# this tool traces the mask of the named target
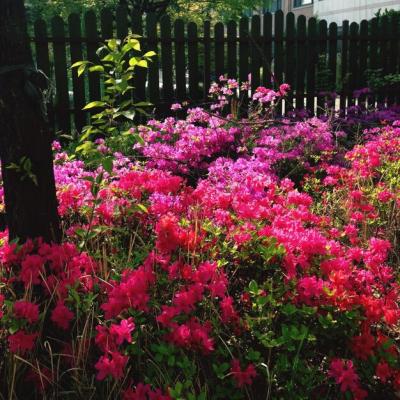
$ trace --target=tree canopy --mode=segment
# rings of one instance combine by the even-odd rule
[[[146,12],[158,12],[162,13],[166,12],[174,18],[183,18],[187,20],[200,21],[204,20],[204,17],[211,19],[237,19],[245,13],[254,10],[258,10],[269,5],[272,0],[200,0],[196,1],[184,0],[28,0],[26,3],[30,19],[33,20],[40,18],[48,19],[55,15],[59,15],[65,17],[74,12],[81,13],[90,10],[98,10],[105,7],[114,7],[119,4],[126,4],[134,9]]]

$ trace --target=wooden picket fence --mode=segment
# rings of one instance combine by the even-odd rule
[[[72,71],[70,67],[76,61],[84,60],[97,61],[96,51],[103,40],[113,37],[123,38],[130,32],[141,35],[144,51],[154,50],[158,55],[147,71],[139,68],[134,80],[135,89],[131,95],[138,101],[146,100],[154,104],[157,115],[166,115],[171,104],[177,101],[188,101],[190,105],[208,102],[208,90],[212,81],[223,75],[245,81],[251,73],[252,90],[261,85],[269,87],[285,82],[291,85],[292,91],[284,106],[285,110],[306,108],[315,113],[323,113],[324,99],[320,91],[336,91],[340,97],[340,106],[343,108],[356,102],[352,95],[354,90],[366,86],[365,69],[381,69],[386,74],[399,72],[400,60],[400,31],[398,19],[385,17],[364,21],[359,24],[344,21],[340,29],[337,24],[299,16],[296,21],[292,12],[285,15],[280,11],[250,18],[243,17],[239,22],[218,23],[213,26],[207,20],[200,28],[194,23],[185,24],[182,20],[171,21],[167,15],[160,19],[151,14],[144,16],[135,13],[131,14],[121,5],[115,13],[107,9],[101,11],[98,16],[92,10],[82,17],[75,14],[69,16],[68,21],[55,17],[48,28],[43,20],[38,20],[34,23],[33,48],[38,68],[44,71],[51,79],[55,87],[54,101],[49,106],[51,120],[56,130],[67,132],[74,128],[79,131],[88,121],[88,113],[81,110],[87,102],[101,99],[102,85],[99,75],[94,73],[78,78],[76,70]],[[377,100],[391,102],[400,100],[394,92]]]

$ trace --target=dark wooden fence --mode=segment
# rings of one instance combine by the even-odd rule
[[[141,34],[144,50],[154,50],[159,54],[148,70],[139,70],[134,79],[134,99],[147,100],[154,104],[157,114],[164,116],[172,102],[181,101],[197,104],[208,101],[208,90],[212,81],[223,75],[245,81],[251,73],[252,89],[262,85],[270,87],[286,81],[291,85],[292,91],[285,105],[285,110],[306,108],[316,113],[321,113],[324,103],[322,91],[335,91],[339,94],[341,107],[354,104],[353,90],[367,86],[365,69],[382,69],[384,74],[398,73],[400,62],[400,31],[398,19],[385,17],[357,23],[343,22],[342,27],[312,18],[307,21],[303,15],[296,19],[292,13],[285,15],[280,11],[250,18],[243,18],[238,22],[218,23],[213,26],[207,20],[202,27],[192,23],[185,24],[182,20],[171,21],[167,15],[158,20],[156,15],[130,15],[124,7],[120,7],[114,12],[104,9],[98,16],[93,12],[86,13],[83,17],[73,14],[65,21],[56,16],[48,27],[42,19],[35,22],[32,41],[37,64],[54,82],[55,90],[54,100],[50,107],[51,120],[57,130],[68,132],[73,128],[80,130],[87,122],[88,114],[81,110],[87,102],[101,98],[102,88],[100,77],[95,74],[78,78],[76,71],[69,68],[74,62],[85,59],[96,62],[96,50],[101,42],[112,37],[124,38],[130,32]],[[392,102],[399,100],[394,93],[377,100]]]

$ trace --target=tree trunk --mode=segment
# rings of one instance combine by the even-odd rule
[[[59,242],[61,238],[60,222],[58,214],[51,146],[51,137],[47,122],[43,94],[43,76],[34,69],[27,31],[24,0],[0,0],[0,147],[1,169],[4,187],[6,218],[10,240],[17,238],[23,241],[29,238],[41,237],[47,242]]]

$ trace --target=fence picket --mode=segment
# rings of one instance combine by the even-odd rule
[[[133,92],[134,100],[140,102],[146,100],[146,81],[147,73],[146,69],[138,67],[140,68],[136,68],[134,77],[132,81],[134,88]],[[143,36],[143,19],[141,14],[134,9],[131,16],[131,25],[132,33],[138,35]],[[143,41],[141,39],[141,46],[145,47]]]
[[[261,25],[260,16],[254,15],[251,20],[251,28],[250,45],[251,67],[251,85],[253,90],[260,86],[261,82],[260,76],[260,72],[262,57],[261,53],[262,49],[260,46],[260,33]]]
[[[389,65],[390,67],[389,72],[395,74],[399,72],[399,49],[400,21],[398,16],[394,15],[391,19],[390,24],[390,36],[389,40],[390,42],[389,47],[390,45],[389,56]],[[398,102],[400,98],[398,93],[392,91],[392,93],[389,93],[388,99],[388,103],[392,104],[397,101]]]
[[[321,115],[325,112],[324,107],[324,98],[320,92],[324,92],[329,90],[329,82],[326,81],[330,78],[324,75],[327,70],[327,57],[328,35],[327,21],[321,20],[318,25],[318,53],[316,83],[317,107],[316,111],[317,115]]]
[[[349,80],[348,73],[348,45],[349,39],[348,41],[349,29],[349,22],[347,21],[343,21],[342,30],[342,41],[341,64],[341,76],[342,88],[340,98],[340,108],[344,110],[346,106],[346,102],[348,91],[348,84],[349,86],[348,78]]]
[[[183,20],[177,19],[174,24],[175,48],[175,60],[176,82],[176,97],[181,101],[186,100],[186,73],[185,50],[185,29]]]
[[[49,48],[47,28],[45,21],[41,19],[34,22],[34,32],[35,48],[36,60],[37,68],[45,73],[45,74],[51,81],[51,73],[49,53]],[[52,130],[54,130],[55,124],[55,119],[54,114],[53,105],[50,101],[47,105],[49,124]]]
[[[297,20],[297,43],[296,56],[297,60],[296,73],[296,109],[300,110],[304,109],[304,98],[306,62],[306,52],[304,51],[304,47],[306,44],[306,20],[305,16],[300,15]]]
[[[86,125],[86,112],[81,109],[85,106],[85,93],[84,80],[78,77],[77,69],[73,69],[72,74],[72,85],[74,96],[73,95],[74,116],[73,114],[76,131],[80,132],[82,128]],[[83,60],[82,44],[78,42],[81,35],[81,22],[79,14],[71,14],[69,17],[69,33],[71,40],[70,48],[71,60],[71,64]]]
[[[64,22],[61,17],[56,16],[52,20],[52,29],[54,57],[55,82],[56,86],[55,113],[57,124],[57,129],[65,134],[70,132],[71,125],[70,120],[70,106],[69,102],[68,79],[67,71],[68,71],[66,55],[66,50],[64,26]]]
[[[328,66],[330,73],[330,79],[329,90],[334,91],[336,87],[337,67],[337,44],[338,38],[337,33],[338,31],[336,22],[329,25],[329,35]]]
[[[210,21],[205,21],[203,29],[204,33],[203,42],[204,55],[203,78],[203,98],[206,99],[208,98],[208,94],[211,82],[211,41],[210,34],[211,26]]]
[[[240,19],[239,32],[239,78],[240,82],[248,81],[249,67],[249,21],[247,17],[243,17]]]
[[[235,21],[229,21],[227,25],[227,63],[228,61],[227,69],[228,77],[233,79],[237,79],[237,27]]]
[[[307,44],[307,55],[306,88],[306,100],[307,108],[313,115],[314,111],[315,89],[315,71],[317,55],[318,54],[316,46],[317,42],[317,24],[315,18],[310,18],[308,21]]]
[[[358,56],[359,48],[359,37],[358,30],[359,28],[357,23],[353,22],[350,26],[349,45],[349,79],[349,105],[354,105],[355,103],[353,93],[355,89],[359,88],[359,70],[358,66],[359,54]]]
[[[161,55],[162,77],[162,95],[163,103],[166,103],[174,98],[173,79],[172,47],[171,34],[171,21],[168,15],[162,17],[160,22],[161,42]]]
[[[188,25],[188,61],[189,83],[189,95],[191,100],[197,100],[200,98],[199,85],[199,76],[198,53],[198,48],[197,25],[191,21]]]
[[[275,46],[274,69],[274,85],[276,89],[283,83],[284,61],[284,16],[282,10],[278,10],[275,14]],[[276,108],[278,114],[282,114],[282,105],[283,104],[279,103]]]
[[[155,105],[159,101],[160,97],[160,92],[159,85],[160,87],[159,76],[159,54],[158,45],[157,22],[157,15],[154,13],[149,13],[146,19],[147,39],[147,46],[146,51],[153,51],[157,54],[152,59],[148,67],[148,88],[149,92],[148,97],[151,103]]]
[[[265,13],[263,23],[263,55],[264,53],[263,60],[263,77],[262,81],[264,86],[270,88],[272,85],[272,45],[273,41],[272,36],[272,13]]]
[[[100,16],[101,36],[103,41],[107,40],[113,37],[113,24],[114,16],[111,10],[107,8],[101,11]]]
[[[97,29],[96,15],[93,11],[89,11],[84,15],[85,34],[87,38],[87,60],[96,63],[98,62],[98,58],[96,53],[98,46],[99,39]],[[91,72],[88,77],[89,97],[89,101],[93,101],[100,100],[101,95],[100,88],[100,75],[96,72]]]
[[[214,30],[214,49],[215,71],[215,76],[214,80],[218,80],[219,76],[224,75],[225,70],[224,61],[225,57],[224,50],[224,25],[220,22],[215,25]]]
[[[284,81],[291,85],[291,90],[287,97],[285,111],[286,112],[293,109],[293,93],[296,89],[295,82],[295,70],[296,66],[295,47],[295,18],[293,13],[288,13],[286,16],[286,53],[285,72],[285,76]]]
[[[360,42],[359,47],[359,87],[362,88],[367,86],[365,71],[368,67],[368,21],[364,20],[360,22],[359,38]]]

